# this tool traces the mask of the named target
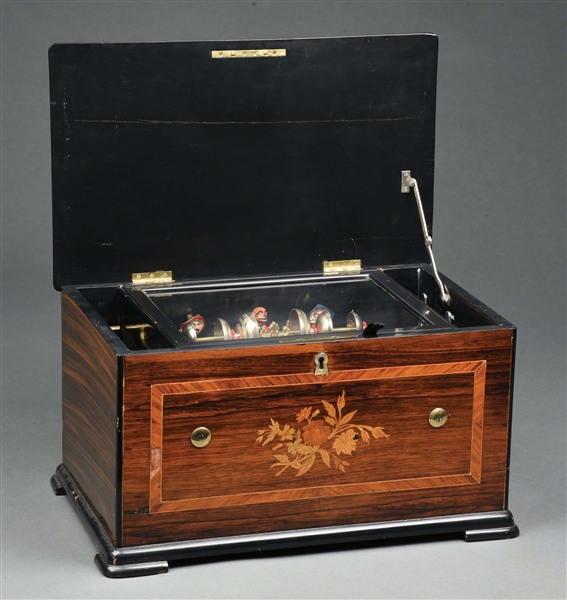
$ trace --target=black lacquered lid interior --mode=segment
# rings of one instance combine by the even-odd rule
[[[263,41],[109,44],[60,44],[50,49],[52,120],[54,285],[129,282],[132,273],[171,269],[176,280],[321,272],[323,260],[362,259],[363,267],[428,261],[413,194],[400,194],[401,170],[409,170],[418,179],[428,222],[432,222],[437,38],[429,34],[412,35]],[[211,51],[286,49],[286,56],[213,59]]]

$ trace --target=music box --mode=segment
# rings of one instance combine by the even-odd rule
[[[173,43],[61,44],[50,49],[53,184],[54,286],[62,291],[63,398],[63,460],[51,481],[56,494],[66,494],[98,544],[97,565],[106,576],[122,577],[167,572],[169,561],[219,554],[436,533],[460,533],[469,541],[518,536],[507,498],[515,327],[436,270],[431,237],[433,198],[437,37],[423,34],[340,38]]]

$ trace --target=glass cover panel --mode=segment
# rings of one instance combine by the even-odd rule
[[[385,331],[409,331],[432,325],[427,320],[391,296],[367,275],[347,277],[324,277],[312,279],[295,279],[273,282],[242,282],[215,287],[210,284],[143,290],[145,294],[170,321],[178,327],[190,342],[217,342],[229,340],[240,342],[263,339],[275,342],[283,337],[297,337],[317,339],[330,336],[339,338],[361,336],[368,324],[377,324],[376,328]]]

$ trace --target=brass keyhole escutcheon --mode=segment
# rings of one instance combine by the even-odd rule
[[[316,366],[315,369],[314,374],[318,376],[327,375],[329,374],[328,365],[328,357],[326,353],[322,352],[314,356],[314,361]]]
[[[442,408],[436,408],[430,412],[429,417],[429,423],[432,427],[437,428],[441,427],[447,422],[448,416],[447,412]]]
[[[191,442],[195,447],[200,448],[207,446],[211,442],[212,435],[209,429],[205,427],[198,427],[192,432],[191,437]]]

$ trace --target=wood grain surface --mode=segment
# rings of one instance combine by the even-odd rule
[[[119,469],[117,462],[118,440],[117,423],[118,363],[117,355],[105,341],[92,323],[64,290],[62,294],[63,432],[63,463],[114,541],[117,536],[117,519],[116,494]]]
[[[270,502],[279,502],[315,497],[334,496],[475,483],[480,479],[480,453],[471,450],[481,445],[485,362],[473,362],[332,372],[323,378],[310,374],[213,380],[152,386],[151,479],[151,513]],[[195,448],[190,441],[191,432],[199,426],[208,426],[214,439],[204,448]],[[428,421],[429,413],[440,405],[449,412],[449,422],[442,428],[433,428]],[[341,410],[345,422],[334,437],[332,429]],[[384,428],[385,437],[376,438],[370,433],[375,426]],[[310,424],[300,411],[318,411]],[[333,405],[340,397],[344,406]],[[257,443],[258,432],[265,432]]]
[[[491,330],[310,344],[291,346],[125,356],[124,374],[123,493],[123,542],[127,545],[346,524],[501,510],[506,507],[507,442],[513,336],[513,329]],[[301,476],[285,471],[276,478],[272,446],[255,442],[259,430],[266,430],[272,417],[281,426],[299,427],[295,417],[302,408],[322,406],[322,399],[333,404],[344,390],[347,411],[358,411],[352,422],[383,427],[389,438],[371,440],[367,446],[359,439],[344,473],[328,467],[320,458]],[[209,447],[193,449],[188,439],[193,427],[207,425],[214,435]],[[450,416],[446,426],[435,430],[425,423],[429,410],[446,403]],[[312,359],[320,351],[328,353],[330,375],[315,382]]]

